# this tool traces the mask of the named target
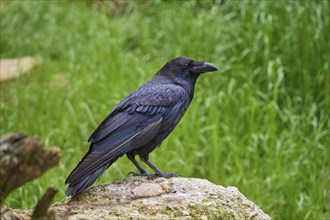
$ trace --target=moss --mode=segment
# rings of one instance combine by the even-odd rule
[[[232,213],[228,213],[228,211],[224,209],[224,208],[217,204],[214,206],[209,206],[202,203],[200,204],[192,204],[188,205],[190,213],[191,216],[195,219],[199,219],[203,216],[207,216],[209,220],[210,219],[214,219],[229,220],[235,219],[234,215]],[[210,202],[212,201],[208,201],[206,202]]]

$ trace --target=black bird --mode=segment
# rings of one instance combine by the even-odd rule
[[[140,174],[133,173],[133,175],[141,175],[146,176],[150,175],[142,168],[135,158],[136,155],[154,171],[156,176],[165,177],[178,176],[171,173],[167,174],[162,172],[151,163],[148,159],[149,155],[172,131],[181,119],[193,98],[195,83],[200,74],[217,70],[216,66],[207,62],[195,61],[186,57],[180,57],[172,60],[163,66],[155,76],[139,88],[130,94],[117,105],[91,135],[88,141],[91,143],[89,150],[84,156],[77,166],[70,174],[64,183],[69,184],[66,194],[71,195],[82,191],[93,184],[100,175],[112,164],[120,157],[126,154],[128,158],[139,170]]]

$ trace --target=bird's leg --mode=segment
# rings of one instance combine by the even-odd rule
[[[140,164],[139,164],[135,158],[135,155],[133,154],[129,154],[128,152],[127,157],[134,165],[135,165],[138,170],[139,170],[140,174],[138,173],[133,172],[129,172],[129,174],[132,174],[134,176],[149,176],[152,174],[148,174],[146,170],[142,168]]]
[[[140,155],[141,160],[145,163],[154,171],[157,176],[162,177],[168,178],[172,177],[176,177],[180,176],[179,174],[169,173],[165,173],[161,171],[156,167],[148,160],[148,156],[142,156]]]

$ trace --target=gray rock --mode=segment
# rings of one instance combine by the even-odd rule
[[[132,192],[135,196],[135,198],[144,198],[148,197],[157,196],[163,193],[163,189],[162,188],[159,184],[151,183],[142,183],[142,184],[136,187],[132,190]]]
[[[178,177],[166,179],[164,178],[150,179],[143,177],[131,177],[121,181],[92,187],[86,190],[82,193],[73,197],[67,197],[61,202],[56,203],[49,208],[55,215],[57,219],[68,219],[72,220],[77,219],[206,219],[240,219],[267,220],[271,218],[266,214],[256,205],[239,192],[237,188],[233,187],[225,187],[211,183],[207,180],[191,178],[182,178]],[[15,212],[19,216],[19,210]]]

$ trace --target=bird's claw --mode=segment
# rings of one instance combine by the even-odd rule
[[[155,174],[143,173],[129,172],[128,175],[137,176],[141,176],[151,178],[163,177],[164,178],[178,177],[182,176],[180,174],[170,173],[165,173]]]
[[[155,174],[143,173],[129,172],[128,175],[132,174],[132,176],[139,176],[152,177],[156,177],[156,175]]]
[[[180,177],[181,175],[180,174],[170,173],[162,173],[161,175],[157,175],[157,176],[167,178],[176,177]]]
[[[141,174],[140,173],[132,172],[132,171],[128,173],[128,175],[137,176],[141,176]]]

